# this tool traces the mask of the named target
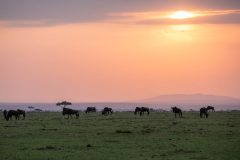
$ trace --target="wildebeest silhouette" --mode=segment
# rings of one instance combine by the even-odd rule
[[[208,118],[208,112],[207,108],[204,107],[200,109],[200,117],[203,118]]]
[[[21,114],[23,117],[23,119],[25,119],[26,113],[24,110],[17,109],[17,111],[19,115],[19,118]]]
[[[213,106],[208,106],[207,108],[208,112],[210,110],[213,112],[215,112],[215,110]]]
[[[85,111],[86,114],[92,112],[96,112],[96,108],[94,107],[87,107],[87,109]]]
[[[7,115],[8,111],[7,113],[7,110],[4,110],[3,113],[4,118],[8,121],[9,119]]]
[[[135,113],[135,115],[139,113],[140,116],[144,114],[146,111],[149,116],[150,112],[149,108],[145,107],[136,107],[135,110],[134,115]]]
[[[147,112],[147,113],[149,116],[150,112],[149,108],[145,107],[141,107],[140,116],[146,112]]]
[[[17,121],[18,120],[20,119],[20,115],[23,115],[23,119],[25,119],[25,115],[26,115],[24,110],[16,109],[18,110],[8,110],[10,111],[4,110],[3,113],[4,117],[8,122],[9,118],[11,121],[12,117],[13,115]]]
[[[9,120],[10,119],[11,121],[13,115],[17,121],[18,118],[19,120],[19,115],[18,111],[14,110],[10,110],[8,111],[7,112],[7,119],[5,120]]]
[[[102,110],[102,115],[108,115],[113,113],[113,112],[112,108],[106,107]]]
[[[136,107],[134,113],[135,115],[139,113],[140,115],[141,108],[140,107]]]
[[[74,110],[69,108],[66,108],[64,107],[62,112],[63,116],[68,115],[68,119],[69,119],[69,115],[72,119],[72,115],[76,115],[76,119],[79,118],[79,111],[78,110]]]
[[[175,119],[176,117],[177,113],[181,119],[182,117],[182,110],[180,108],[176,107],[173,107],[171,108],[173,113],[175,114]]]

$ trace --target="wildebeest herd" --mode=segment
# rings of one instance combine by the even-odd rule
[[[22,119],[25,119],[26,113],[24,110],[16,109],[18,110],[8,110],[10,111],[5,110],[3,111],[3,115],[4,117],[7,121],[12,119],[13,115],[17,121],[18,120],[19,120],[21,115],[22,115]],[[67,118],[71,117],[72,119],[72,115],[75,115],[76,119],[79,118],[79,112],[80,111],[69,108],[67,108],[64,105],[62,112],[62,114],[63,116],[67,115]],[[214,112],[215,111],[214,107],[210,106],[206,107],[200,108],[200,118],[208,118],[209,114],[209,110],[210,111]],[[136,107],[134,113],[136,115],[140,114],[138,115],[142,116],[145,112],[148,116],[150,113],[150,109],[146,107]],[[173,107],[171,108],[176,118],[178,114],[179,119],[183,117],[181,109],[177,107]],[[101,114],[105,116],[113,114],[113,109],[108,107],[106,107],[100,112],[103,113]],[[93,112],[93,113],[98,111],[97,110],[95,107],[87,107],[87,109],[85,111],[86,114]]]

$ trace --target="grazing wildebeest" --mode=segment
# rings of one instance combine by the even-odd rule
[[[106,107],[102,110],[102,115],[108,115],[113,113],[113,112],[112,108]]]
[[[206,117],[204,118],[208,118],[208,112],[207,108],[204,107],[200,109],[200,117],[202,118]]]
[[[12,119],[12,115],[13,117],[14,115],[16,120],[19,119],[19,112],[14,110],[10,110],[8,111],[4,110],[3,115],[4,113],[4,118],[8,121],[10,119]]]
[[[176,107],[173,107],[171,108],[173,113],[175,113],[175,119],[177,114],[178,114],[181,119],[182,117],[182,110],[181,109]]]
[[[147,112],[147,113],[149,116],[150,112],[149,108],[145,107],[141,107],[140,116],[146,112]]]
[[[4,110],[3,113],[4,118],[8,121],[7,112],[8,114],[7,110]]]
[[[144,114],[144,112],[148,112],[147,113],[149,116],[150,112],[149,108],[145,107],[136,107],[134,113],[135,115],[139,113],[140,116]]]
[[[85,111],[86,114],[92,112],[96,112],[96,108],[94,107],[87,107],[87,109]]]
[[[26,114],[24,110],[17,109],[17,111],[19,115],[19,118],[21,114],[22,115],[24,120],[26,115]]]
[[[215,112],[215,110],[213,106],[208,106],[207,108],[208,112],[210,110],[213,112]]]
[[[141,109],[140,107],[136,107],[134,113],[135,115],[139,113],[140,115]]]
[[[79,111],[78,110],[74,110],[69,108],[66,108],[64,107],[62,112],[63,116],[68,115],[68,119],[69,119],[69,115],[72,119],[72,115],[76,115],[76,120],[79,116]]]

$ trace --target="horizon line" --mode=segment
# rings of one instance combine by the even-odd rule
[[[188,96],[195,95],[212,96],[220,97],[231,98],[238,100],[240,100],[240,97],[231,96],[223,95],[208,94],[202,93],[193,93],[189,94],[183,93],[176,93],[172,94],[163,94],[156,96],[154,96],[147,98],[135,100],[120,100],[116,101],[114,100],[98,101],[92,100],[94,101],[69,101],[72,103],[146,103],[146,99],[147,100],[158,97],[163,96],[169,96],[184,95]],[[5,102],[4,101],[0,101],[0,103],[52,103],[56,103],[60,101],[54,101],[56,102],[50,101],[41,101],[43,102],[35,101],[30,102],[32,101],[30,101],[26,102],[28,101],[23,102],[25,101],[19,102],[20,101],[9,102],[5,101]],[[65,100],[60,100],[63,101]]]

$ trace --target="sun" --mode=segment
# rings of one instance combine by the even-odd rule
[[[169,18],[174,19],[185,19],[194,17],[195,16],[191,13],[183,10],[175,12],[173,12],[169,17]]]

